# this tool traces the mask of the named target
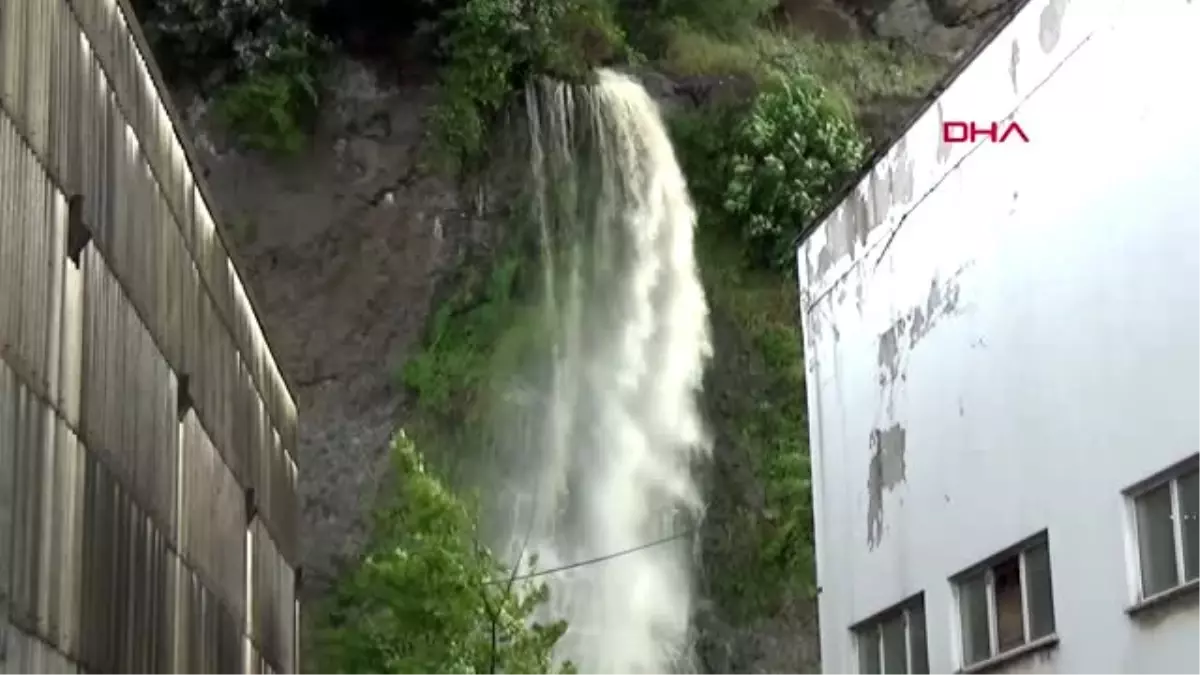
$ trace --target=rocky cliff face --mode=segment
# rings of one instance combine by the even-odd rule
[[[308,576],[318,590],[338,568],[340,559],[355,555],[366,533],[364,519],[387,467],[385,444],[404,414],[406,397],[393,376],[422,334],[439,274],[453,266],[482,228],[451,181],[422,167],[426,144],[422,117],[432,101],[433,89],[419,81],[383,86],[367,68],[347,61],[339,70],[336,86],[308,151],[292,161],[273,160],[231,148],[209,122],[203,101],[194,98],[187,108],[221,216],[233,235],[275,351],[296,394],[303,419],[298,457],[302,467],[303,553]]]
[[[425,168],[425,116],[433,97],[429,76],[417,73],[381,82],[364,66],[347,62],[340,68],[311,148],[294,160],[274,161],[230,147],[209,122],[203,98],[182,96],[222,218],[232,232],[273,346],[298,399],[302,423],[298,454],[304,503],[303,547],[309,591],[319,590],[359,548],[366,534],[366,516],[387,470],[386,440],[405,417],[407,402],[394,374],[419,343],[440,280],[471,249],[488,241],[488,213],[478,213],[458,185]],[[828,41],[871,38],[899,41],[950,61],[969,48],[1012,0],[784,0],[779,18]],[[715,672],[774,672],[813,669],[819,663],[812,603],[790,603],[777,615],[736,623],[714,611],[702,612],[700,623],[708,667]],[[754,478],[742,469],[736,446],[728,438],[718,446],[713,501],[731,506],[754,500]],[[860,102],[863,120],[875,138],[886,137],[920,101],[919,96]],[[709,380],[712,391],[737,389],[740,378],[753,377],[754,364],[725,361],[719,355]],[[695,102],[704,98],[688,95],[713,84],[657,79],[654,85],[660,96]],[[737,340],[736,331],[720,316],[714,318],[719,350]],[[710,400],[710,413],[720,415],[724,401],[718,394]],[[706,574],[722,574],[710,565]]]

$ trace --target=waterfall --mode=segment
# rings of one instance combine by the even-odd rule
[[[698,404],[704,366],[711,353],[707,307],[693,251],[695,216],[684,179],[656,105],[638,82],[614,71],[601,70],[590,86],[541,81],[527,90],[534,217],[540,229],[544,318],[550,339],[540,377],[533,378],[532,414],[527,414],[521,464],[506,534],[512,559],[536,557],[538,570],[594,561],[537,578],[551,587],[546,615],[570,622],[557,656],[572,660],[581,672],[670,672],[694,668],[690,634],[694,558],[692,533],[704,506],[694,472],[710,449]]]

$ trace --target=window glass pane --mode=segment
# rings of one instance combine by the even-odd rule
[[[883,647],[883,674],[897,674],[907,672],[906,634],[903,612],[897,612],[882,622],[881,628]]]
[[[959,588],[959,599],[962,627],[964,665],[970,665],[990,657],[990,643],[989,620],[986,595],[987,591],[985,575],[980,573],[964,581]]]
[[[911,673],[924,675],[929,673],[926,630],[926,622],[923,600],[916,603],[910,608],[908,616],[909,630],[909,652],[911,656]]]
[[[1136,501],[1137,525],[1143,596],[1147,597],[1171,588],[1178,584],[1169,482],[1140,496]]]
[[[1200,472],[1194,470],[1189,473],[1181,476],[1178,483],[1179,511],[1182,518],[1183,551],[1185,574],[1185,581],[1196,579],[1198,575],[1198,557],[1200,557],[1200,490],[1198,480],[1200,476]]]
[[[1043,542],[1025,550],[1026,592],[1029,605],[1030,629],[1030,638],[1035,640],[1055,632],[1054,610],[1049,552],[1047,543]]]
[[[875,675],[881,673],[880,656],[880,644],[878,627],[859,632],[858,643],[859,673]]]
[[[1020,567],[1019,556],[1015,556],[994,566],[993,571],[997,625],[998,651],[1002,652],[1018,647],[1024,643],[1023,597],[1020,580]]]

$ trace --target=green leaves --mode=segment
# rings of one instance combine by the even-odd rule
[[[828,101],[822,88],[806,75],[778,81],[760,94],[748,114],[734,126],[727,151],[729,179],[723,195],[722,205],[729,222],[743,222],[743,237],[757,262],[771,266],[789,267],[793,256],[792,243],[806,224],[812,222],[825,202],[860,162],[865,148],[852,123]]]
[[[737,387],[724,384],[719,416],[713,423],[730,437],[732,455],[749,458],[754,488],[735,482],[720,489],[753,493],[742,501],[728,500],[716,516],[729,539],[706,553],[710,563],[725,571],[712,580],[714,600],[727,612],[747,620],[775,613],[797,599],[809,598],[814,584],[810,473],[806,421],[802,342],[795,317],[796,300],[792,242],[861,161],[865,147],[853,125],[818,83],[794,69],[773,71],[754,100],[740,106],[711,108],[673,119],[673,137],[700,212],[699,253],[714,314],[726,317],[738,332],[725,344],[725,359],[739,364]]]
[[[317,113],[320,84],[331,45],[313,32],[308,21],[305,3],[287,0],[140,0],[136,5],[157,58],[170,74],[206,88],[217,89],[214,105],[217,116],[242,146],[284,155],[298,153],[307,138],[308,126]]]
[[[791,269],[794,255],[791,244],[863,158],[865,146],[852,121],[817,82],[806,75],[775,72],[749,106],[694,113],[676,121],[674,135],[688,178],[690,190],[704,212],[707,220],[735,233],[745,246],[746,257],[756,267],[771,269]]]
[[[321,672],[404,673],[471,673],[514,672],[533,673],[568,672],[571,664],[555,664],[552,649],[567,628],[564,622],[536,623],[532,617],[549,596],[546,585],[523,587],[507,583],[511,573],[478,541],[473,504],[458,497],[426,469],[423,458],[402,431],[393,440],[394,469],[400,480],[396,494],[377,514],[372,546],[357,567],[345,575],[326,604],[316,636],[318,665]]]
[[[447,60],[440,72],[442,98],[433,115],[434,135],[455,168],[469,170],[480,168],[486,161],[489,136],[504,109],[529,77],[545,75],[567,79],[587,78],[591,67],[624,48],[624,36],[613,18],[606,0],[543,0],[520,2],[513,0],[466,0],[461,6],[443,14],[441,51]]]

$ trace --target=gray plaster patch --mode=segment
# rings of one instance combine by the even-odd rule
[[[871,229],[886,218],[889,209],[892,201],[891,188],[891,167],[887,165],[886,172],[880,172],[872,171],[869,180],[869,196],[871,204],[871,215],[867,222],[860,225],[861,236],[864,243],[869,229]]]
[[[900,203],[908,203],[912,201],[914,190],[914,163],[907,151],[907,135],[900,139],[896,147],[896,170],[892,185],[894,201]]]
[[[1009,71],[1010,79],[1014,92],[1018,92],[1018,69],[1020,61],[1020,49],[1018,41],[1014,39],[1012,45]]]
[[[818,278],[823,277],[826,272],[830,269],[834,261],[834,257],[827,242],[820,250],[817,257],[817,276],[809,281],[814,283]]]
[[[943,282],[933,279],[924,304],[915,306],[901,316],[879,337],[877,353],[878,377],[881,388],[888,389],[902,374],[904,357],[929,334],[942,318],[959,312],[960,288],[955,277]]]
[[[871,458],[868,471],[868,491],[869,497],[867,531],[867,542],[870,549],[874,550],[882,539],[884,520],[883,498],[885,491],[890,491],[906,481],[906,430],[897,423],[885,430],[876,429],[871,432],[869,443]]]
[[[939,122],[937,131],[938,135],[938,140],[937,159],[939,163],[944,163],[949,159],[951,152],[950,144],[946,142],[943,131],[945,120],[943,104],[939,101],[937,105],[938,117]]]
[[[1039,38],[1039,43],[1043,52],[1048,53],[1054,49],[1060,39],[1061,27],[1062,22],[1068,0],[1050,0],[1040,15]]]
[[[899,368],[901,352],[901,340],[903,329],[902,319],[892,326],[880,336],[877,357],[877,364],[880,369],[879,377],[881,386],[885,387],[895,380],[899,373]]]
[[[868,205],[868,200],[858,188],[851,192],[847,202],[846,217],[853,223],[859,245],[865,247],[867,235],[871,224],[875,219]]]
[[[848,213],[845,208],[838,208],[830,220],[830,238],[833,245],[832,254],[835,261],[853,253],[857,234],[857,224],[852,214]]]

